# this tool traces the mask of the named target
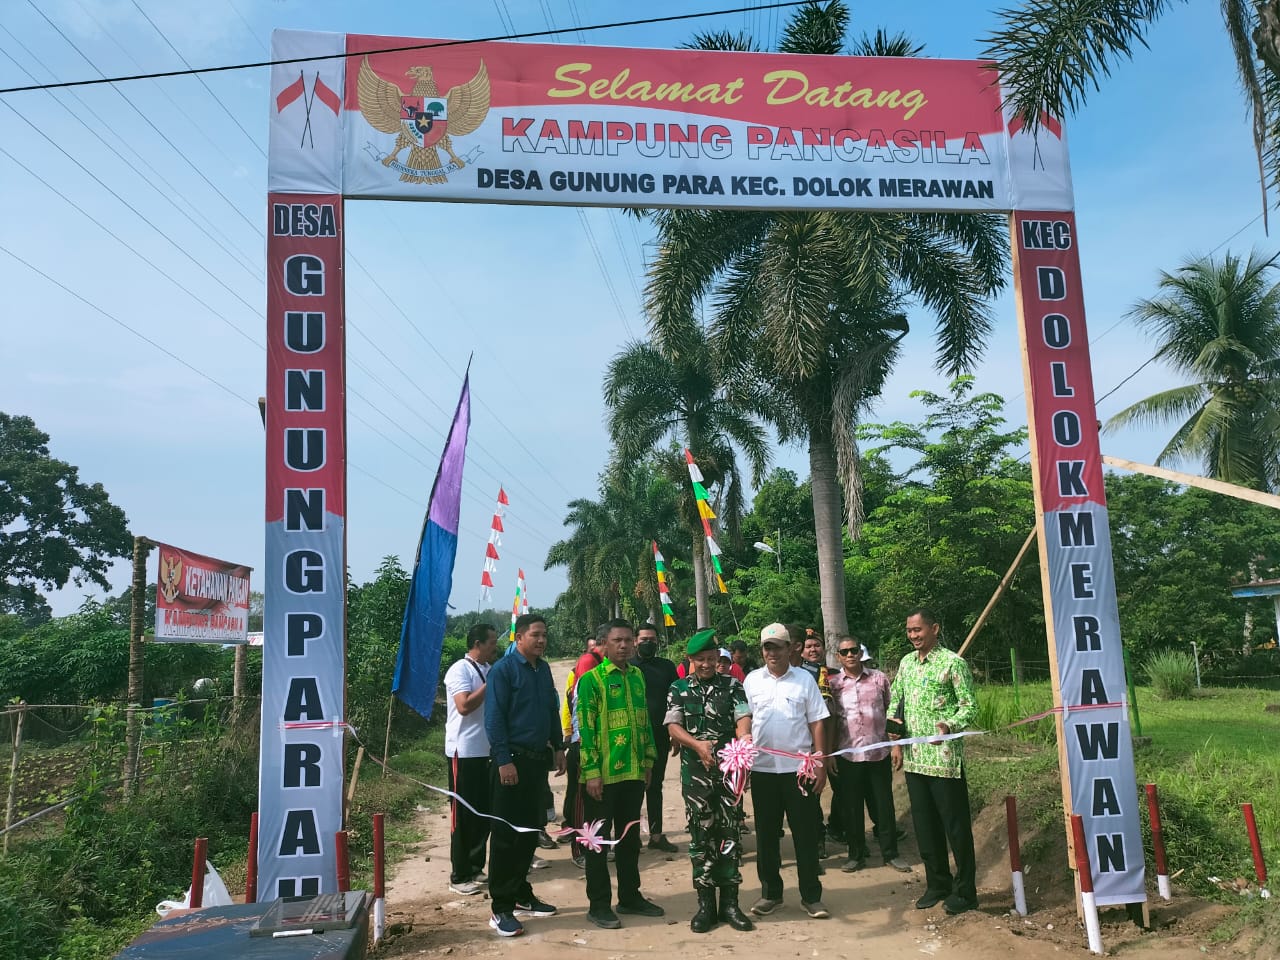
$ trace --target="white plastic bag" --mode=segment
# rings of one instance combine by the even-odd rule
[[[231,905],[233,901],[222,879],[211,862],[207,862],[203,888],[203,898],[202,907]],[[158,903],[155,908],[157,914],[163,918],[173,910],[190,908],[191,888],[188,888],[181,901],[165,900]]]

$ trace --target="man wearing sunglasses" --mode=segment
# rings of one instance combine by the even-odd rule
[[[892,773],[889,748],[880,747],[869,751],[841,755],[826,762],[841,786],[839,797],[849,846],[848,860],[841,869],[852,873],[865,867],[868,854],[864,829],[864,804],[870,806],[882,831],[881,850],[885,864],[901,872],[910,872],[911,868],[898,854],[896,823],[892,792]],[[890,701],[890,683],[886,675],[864,664],[870,657],[854,637],[844,635],[838,639],[837,652],[842,670],[828,677],[832,698],[830,705],[836,750],[865,747],[886,742],[887,709]]]

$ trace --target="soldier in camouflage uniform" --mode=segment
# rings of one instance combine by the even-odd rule
[[[690,924],[693,933],[709,932],[720,920],[739,930],[752,930],[754,925],[738,905],[740,848],[741,800],[725,787],[716,753],[736,736],[750,738],[751,722],[742,685],[730,676],[718,673],[719,648],[713,630],[698,631],[689,641],[686,650],[692,661],[691,673],[671,685],[665,719],[673,743],[681,746],[681,777],[690,837],[689,849],[699,907]],[[720,890],[718,911],[716,889]]]

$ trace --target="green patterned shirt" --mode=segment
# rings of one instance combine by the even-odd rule
[[[926,736],[937,732],[937,723],[945,723],[954,734],[969,726],[976,714],[976,701],[971,672],[966,662],[952,651],[936,646],[922,662],[914,651],[903,658],[891,686],[891,700],[887,714],[889,718],[901,717],[905,724],[904,737]],[[903,769],[907,772],[946,778],[960,778],[963,772],[963,740],[953,740],[938,744],[916,744],[904,746]]]
[[[629,780],[642,780],[657,758],[647,706],[644,677],[640,670],[633,667],[622,670],[606,658],[602,663],[578,678],[575,685],[576,707],[581,745],[581,782],[599,778],[606,784]]]

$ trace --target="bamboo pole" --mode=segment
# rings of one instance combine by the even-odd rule
[[[123,794],[126,799],[131,798],[136,789],[141,721],[140,711],[144,685],[144,662],[145,652],[143,643],[146,591],[146,560],[152,544],[144,537],[136,536],[134,540],[131,597],[128,698],[126,729],[126,754],[123,775]]]
[[[1163,479],[1173,482],[1202,489],[1280,510],[1280,496],[1221,481],[1128,460],[1103,454],[1102,460],[1106,465]]]
[[[387,776],[387,764],[389,752],[389,746],[391,730],[392,713],[395,701],[395,695],[392,694],[389,699],[384,745],[384,750],[382,760],[382,777],[384,780]]]
[[[344,829],[349,821],[349,815],[354,796],[357,786],[362,763],[365,753],[365,748],[362,743],[358,749],[352,772],[350,783],[346,795],[346,802],[344,808]]]
[[[20,703],[15,717],[7,799],[4,826],[3,847],[0,851],[0,856],[7,856],[9,841],[9,830],[12,824],[16,801],[16,790],[19,759],[23,738],[25,718],[27,707],[26,703]]]
[[[1037,535],[1038,526],[1032,528],[1018,553],[983,610],[958,651],[958,655],[962,655],[975,637],[985,624],[988,617],[1012,579]]]

